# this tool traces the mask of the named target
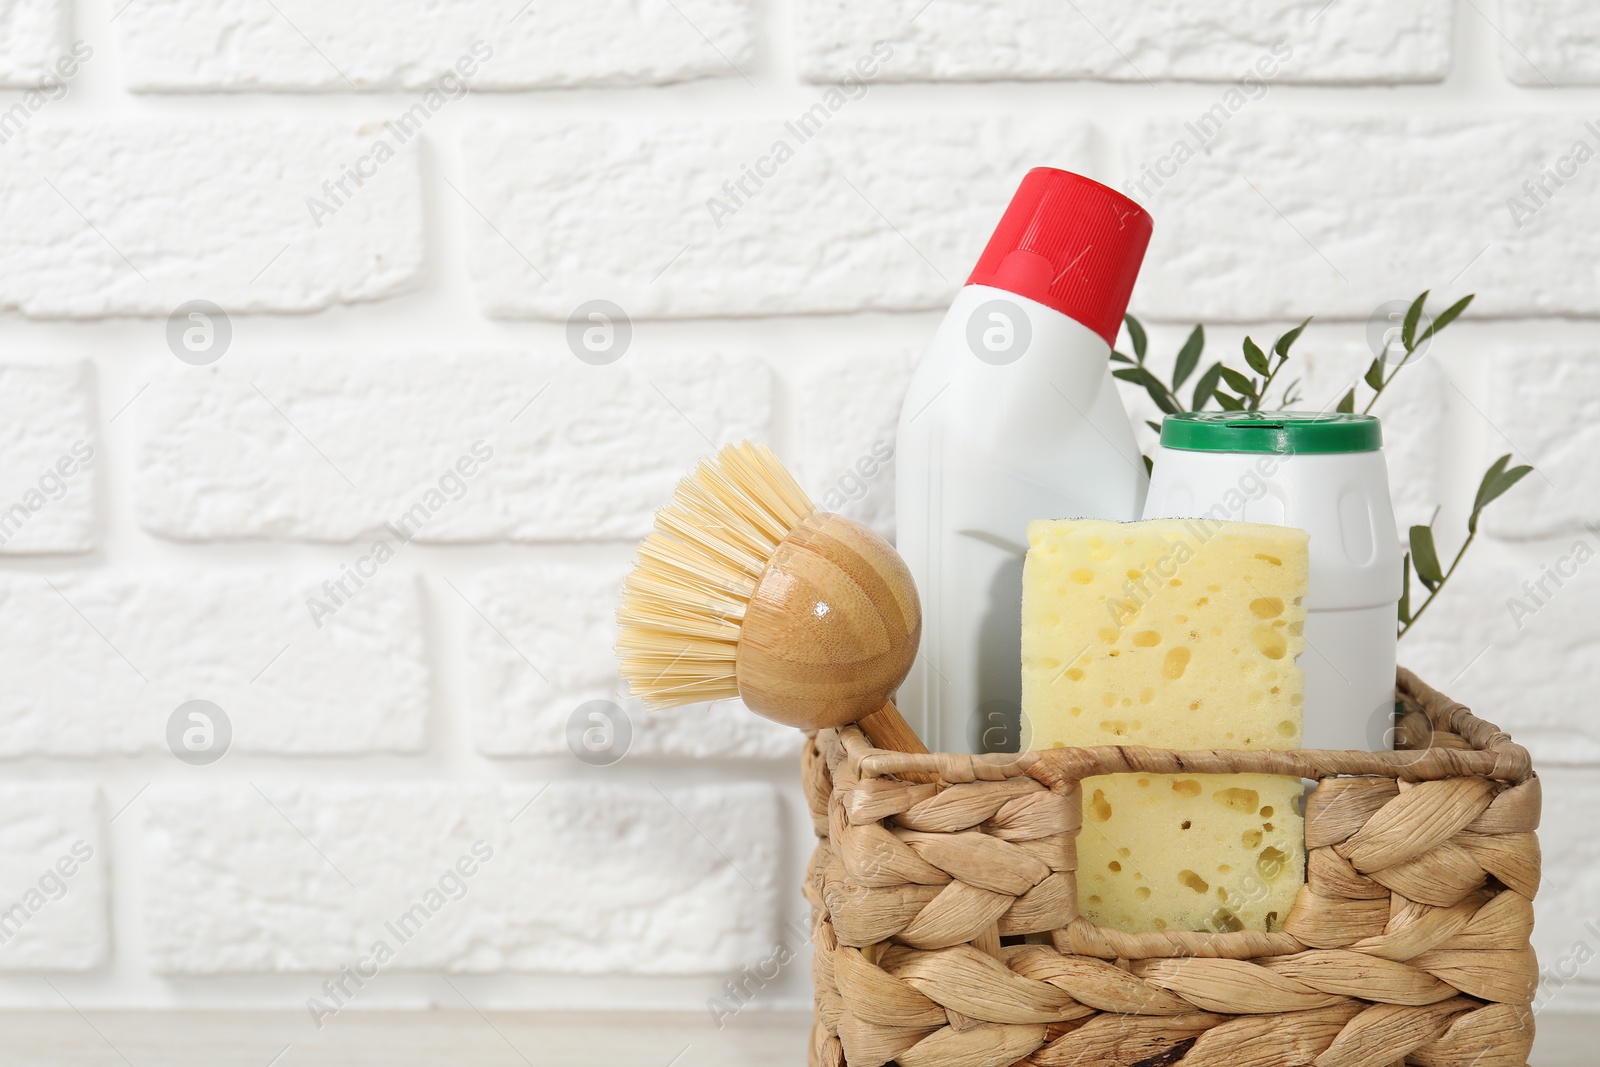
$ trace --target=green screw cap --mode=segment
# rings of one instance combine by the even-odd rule
[[[1219,411],[1167,415],[1163,421],[1160,440],[1163,447],[1191,451],[1296,454],[1325,454],[1376,451],[1382,447],[1381,425],[1378,417],[1360,414],[1289,411],[1283,412],[1239,412]]]

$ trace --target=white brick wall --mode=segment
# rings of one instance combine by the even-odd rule
[[[491,788],[423,782],[394,785],[317,786],[266,782],[215,788],[162,788],[146,801],[144,919],[154,967],[163,973],[294,972],[332,974],[387,945],[396,971],[694,974],[735,970],[767,949],[776,931],[777,800],[769,785],[724,784],[672,789],[567,783]]]
[[[1600,556],[1600,533],[1588,531],[1542,544],[1531,563],[1514,565],[1483,559],[1469,572],[1463,564],[1462,588],[1448,590],[1418,626],[1412,664],[1442,686],[1448,681],[1451,694],[1477,709],[1497,711],[1496,721],[1544,762],[1581,766],[1600,763],[1600,727],[1584,710],[1588,703],[1582,687],[1573,684],[1572,664],[1590,662],[1600,650],[1600,638],[1593,621],[1595,600],[1600,594],[1600,567],[1594,567],[1594,556]]]
[[[8,224],[0,235],[0,306],[45,319],[113,315],[166,315],[183,302],[202,296],[235,311],[299,312],[397,295],[419,281],[423,257],[417,157],[390,132],[306,116],[295,120],[61,120],[43,112],[4,145],[8,163],[0,173],[0,197],[8,206]],[[395,155],[380,165],[380,143]],[[364,179],[359,187],[344,168]]]
[[[94,548],[97,542],[93,366],[85,361],[58,365],[13,363],[0,365],[0,452],[7,462],[0,474],[0,554],[84,552]]]
[[[170,572],[97,570],[7,575],[0,582],[0,643],[8,681],[0,695],[0,753],[88,756],[165,750],[167,718],[186,700],[206,699],[220,706],[230,722],[236,751],[316,754],[419,750],[423,746],[429,694],[420,599],[406,573],[381,573],[347,599],[322,587],[343,577],[340,567],[319,572],[186,570]]]
[[[1510,505],[1493,513],[1488,526],[1495,534],[1511,538],[1572,538],[1592,533],[1585,527],[1600,521],[1600,467],[1595,463],[1600,450],[1600,350],[1526,348],[1497,362],[1491,367],[1487,433],[1492,448],[1518,451],[1525,460],[1536,463],[1541,474],[1517,489]]]
[[[849,91],[813,92],[805,102],[752,121],[503,123],[472,131],[465,146],[472,179],[466,195],[485,218],[472,226],[473,272],[483,309],[492,316],[565,319],[578,303],[597,296],[613,300],[633,316],[696,316],[932,308],[946,301],[969,269],[1008,197],[1012,177],[1035,163],[1082,168],[1088,164],[1088,127],[1082,123],[929,116],[915,123],[859,122],[846,110],[870,95],[871,85],[862,82]]]
[[[895,429],[916,356],[909,352],[876,352],[863,350],[827,357],[801,370],[798,385],[798,427],[802,448],[800,470],[817,505],[869,524],[887,537],[894,537],[894,463]]]
[[[36,783],[0,785],[0,971],[85,971],[106,963],[110,940],[107,920],[108,856],[104,843],[97,791],[84,783]]]
[[[1381,302],[1432,287],[1445,302],[1471,291],[1481,292],[1480,313],[1517,317],[1600,312],[1596,289],[1568,266],[1600,253],[1588,221],[1600,208],[1600,185],[1575,178],[1536,201],[1522,183],[1535,182],[1582,138],[1600,152],[1600,136],[1586,129],[1587,115],[1448,118],[1394,117],[1338,112],[1315,118],[1243,109],[1231,112],[1221,104],[1207,124],[1210,104],[1195,108],[1192,117],[1152,122],[1132,139],[1122,187],[1147,204],[1159,221],[1135,304],[1163,317],[1243,320],[1294,315],[1309,292],[1321,293],[1321,313],[1363,319]],[[1526,206],[1527,214],[1506,206],[1513,197]]]
[[[1537,921],[1533,941],[1545,978],[1541,994],[1543,1008],[1553,1011],[1580,1011],[1592,1006],[1592,991],[1585,989],[1592,977],[1591,964],[1600,951],[1600,862],[1592,829],[1592,804],[1600,798],[1600,784],[1593,777],[1559,770],[1544,781],[1544,817],[1540,830],[1542,841],[1563,841],[1557,849],[1545,845],[1545,871],[1540,887],[1542,915],[1560,915],[1561,922]]]
[[[1517,84],[1538,87],[1589,85],[1600,83],[1600,12],[1580,0],[1507,0],[1499,6],[1498,25],[1504,36],[1498,49],[1508,77]]]
[[[620,711],[601,710],[609,718],[617,718],[615,737],[594,742],[606,755],[663,754],[692,757],[798,757],[801,735],[748,713],[737,700],[646,714],[639,702],[627,697],[611,650],[616,640],[615,610],[626,566],[556,564],[512,570],[488,570],[455,591],[471,610],[467,660],[474,693],[474,743],[488,755],[558,755],[570,751],[569,723],[576,715],[586,731],[593,723],[580,709],[589,701],[612,701]]]
[[[57,74],[54,62],[69,49],[67,37],[70,20],[70,4],[63,0],[5,0],[0,6],[0,87],[42,87],[50,84],[51,75]]]
[[[1503,451],[1541,466],[1488,519],[1456,584],[1406,639],[1402,658],[1528,743],[1549,773],[1540,949],[1558,960],[1584,937],[1600,859],[1582,843],[1600,772],[1585,671],[1600,647],[1597,333],[1600,121],[1582,85],[1597,81],[1594,16],[1582,5],[1292,0],[1196,5],[688,0],[524,6],[520,0],[385,3],[0,0],[0,914],[46,880],[23,931],[0,946],[0,1005],[114,1007],[306,1006],[481,839],[496,850],[349,1001],[357,1007],[460,1007],[698,1011],[794,927],[810,829],[796,779],[797,738],[727,702],[648,717],[622,692],[608,653],[616,585],[652,512],[694,461],[722,440],[768,438],[822,501],[892,532],[892,430],[910,368],[1026,166],[1054,162],[1134,190],[1156,215],[1156,237],[1134,302],[1164,363],[1200,317],[1213,357],[1317,315],[1297,350],[1308,403],[1330,404],[1368,362],[1367,318],[1381,302],[1433,289],[1435,310],[1468,291],[1479,300],[1380,404],[1402,526],[1438,514],[1441,544],[1452,550],[1482,467]],[[756,994],[759,1008],[809,1004],[805,954]],[[1600,967],[1583,967],[1558,992],[1563,1009],[1600,1009]],[[184,748],[185,703],[220,707],[211,750]],[[56,901],[48,871],[80,840],[91,850]]]
[[[140,520],[150,532],[183,539],[277,537],[332,541],[383,539],[397,552],[409,537],[431,542],[593,540],[643,536],[656,507],[708,446],[769,432],[770,374],[760,361],[705,355],[650,358],[643,352],[615,365],[589,366],[554,350],[539,356],[282,355],[260,365],[198,370],[179,365],[150,388],[137,413],[148,425],[139,460]]]
[[[1199,6],[1170,1],[1136,4],[1105,0],[1061,4],[1045,0],[980,0],[974,3],[944,4],[913,0],[860,5],[846,0],[802,0],[800,22],[801,71],[812,81],[833,81],[845,77],[876,40],[890,43],[896,55],[887,75],[892,80],[959,80],[1093,78],[1133,81],[1176,78],[1222,82],[1239,80],[1266,58],[1256,77],[1309,83],[1435,81],[1449,68],[1452,5],[1442,0],[1408,0],[1398,3],[1364,0],[1329,5],[1323,0],[1271,0],[1259,3]]]
[[[750,63],[755,47],[756,6],[749,0],[677,0],[670,4],[635,4],[620,0],[594,0],[552,8],[512,0],[446,5],[418,0],[364,0],[333,5],[311,0],[277,0],[272,4],[202,0],[140,0],[119,19],[119,42],[126,54],[126,86],[135,91],[367,90],[440,88],[445,94],[455,91],[451,74],[479,89],[518,89],[605,85],[649,85],[728,74]]]

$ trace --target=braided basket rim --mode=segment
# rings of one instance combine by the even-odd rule
[[[1379,752],[1304,749],[1291,751],[1177,750],[1136,746],[1066,747],[1012,754],[969,755],[944,753],[912,754],[874,748],[856,726],[842,727],[840,737],[862,777],[873,778],[931,772],[947,785],[1028,775],[1053,788],[1087,777],[1122,772],[1171,773],[1247,773],[1292,774],[1307,778],[1350,775],[1374,775],[1414,782],[1475,775],[1515,785],[1534,776],[1530,754],[1500,728],[1474,715],[1468,707],[1450,699],[1402,667],[1397,674],[1397,700],[1425,714],[1435,729],[1457,734],[1471,749],[1432,748]]]
[[[1527,751],[1503,731],[1402,668],[1396,673],[1401,748],[1390,752],[1171,750],[1132,747],[1063,748],[1009,755],[909,754],[876,749],[855,726],[815,732],[801,765],[819,841],[805,890],[814,910],[817,998],[810,1061],[813,1067],[1062,1067],[1076,1063],[1235,1067],[1288,1063],[1332,1067],[1524,1067],[1532,1043],[1537,961],[1529,944],[1538,871],[1539,784]],[[1320,780],[1306,811],[1308,878],[1281,931],[1123,933],[1077,915],[1075,877],[1082,778],[1122,772],[1291,775]],[[1008,886],[983,857],[1020,846],[1018,866],[1035,874]],[[1049,936],[1049,943],[1002,944],[1001,933]],[[886,867],[874,866],[873,851],[892,855]]]

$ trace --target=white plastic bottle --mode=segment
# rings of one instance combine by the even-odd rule
[[[1103,185],[1066,171],[1038,168],[1028,173],[914,373],[897,432],[897,546],[917,584],[924,614],[920,654],[896,701],[932,751],[1017,751],[1027,740],[1020,722],[1020,607],[1027,522],[1037,518],[1079,517],[1130,520],[1139,518],[1148,485],[1143,463],[1107,362],[1151,233],[1151,218],[1137,204]]]

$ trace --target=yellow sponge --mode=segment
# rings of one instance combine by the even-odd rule
[[[1293,749],[1299,746],[1303,721],[1303,684],[1295,659],[1302,652],[1308,535],[1302,530],[1266,525],[1176,519],[1125,523],[1094,520],[1032,521],[1024,573],[1022,649],[1023,711],[1033,731],[1033,747],[1136,744],[1169,748]]]
[[[1078,838],[1079,913],[1098,924],[1128,931],[1280,929],[1305,878],[1301,779],[1272,775],[1177,775],[1117,774],[1086,779],[1083,785],[1084,822]]]
[[[1132,745],[1187,749],[1291,749],[1299,746],[1303,725],[1303,681],[1295,660],[1303,648],[1304,597],[1308,576],[1306,532],[1284,527],[1199,520],[1158,520],[1134,523],[1063,519],[1030,523],[1022,611],[1023,723],[1030,747]],[[1203,776],[1115,775],[1085,781],[1085,821],[1079,840],[1079,908],[1085,918],[1120,929],[1278,929],[1304,879],[1300,779],[1265,775]]]

